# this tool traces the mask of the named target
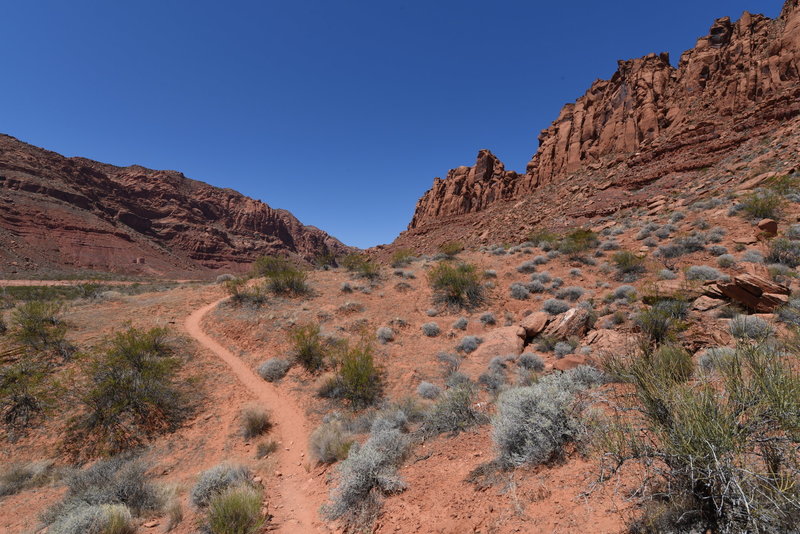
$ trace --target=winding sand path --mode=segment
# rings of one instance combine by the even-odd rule
[[[326,494],[305,467],[312,461],[308,456],[307,443],[309,434],[308,423],[303,412],[294,403],[290,397],[262,379],[239,358],[217,342],[202,330],[201,323],[203,317],[225,299],[221,299],[196,310],[187,317],[185,323],[185,330],[202,345],[211,351],[227,365],[237,378],[271,413],[274,425],[271,436],[280,443],[280,448],[274,454],[278,463],[277,470],[280,474],[280,495],[269,495],[270,511],[274,516],[271,525],[274,532],[290,534],[331,532],[319,518],[317,512]]]

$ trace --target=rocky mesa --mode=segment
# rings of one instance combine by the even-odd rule
[[[99,271],[152,275],[195,273],[220,269],[240,270],[263,254],[288,254],[307,260],[326,252],[338,254],[350,249],[318,228],[304,225],[288,211],[277,209],[232,190],[219,188],[185,177],[181,172],[152,170],[140,166],[118,167],[82,158],[69,158],[22,142],[12,137],[1,135],[0,143],[0,271],[8,273]]]
[[[704,180],[698,171],[716,168],[724,175],[733,163],[761,155],[758,142],[781,132],[787,135],[775,155],[787,163],[795,160],[796,152],[790,148],[795,139],[793,127],[800,112],[800,11],[797,0],[788,0],[777,19],[745,12],[736,23],[725,17],[714,21],[708,34],[682,55],[677,68],[672,66],[667,54],[656,54],[621,62],[611,80],[597,80],[579,100],[565,106],[551,126],[539,134],[539,146],[523,174],[509,171],[488,150],[481,150],[474,167],[459,167],[450,171],[444,180],[436,178],[432,188],[419,200],[407,234],[420,235],[434,231],[441,226],[454,224],[454,218],[530,199],[549,186],[560,188],[559,197],[569,203],[579,188],[586,192],[584,199],[577,195],[583,209],[574,215],[591,215],[637,203],[636,192],[657,181],[662,190]],[[618,195],[602,194],[606,190],[623,189],[628,192]],[[601,199],[592,206],[585,199],[589,197]],[[488,233],[495,234],[500,230],[495,227]]]

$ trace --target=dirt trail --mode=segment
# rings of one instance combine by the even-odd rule
[[[274,515],[273,528],[275,532],[288,534],[323,532],[331,531],[319,519],[317,513],[325,494],[311,474],[304,467],[312,461],[308,458],[307,441],[309,434],[308,424],[304,414],[294,403],[291,398],[263,380],[238,357],[222,346],[201,329],[202,318],[224,299],[220,299],[193,312],[185,321],[186,331],[200,343],[226,363],[237,378],[271,412],[274,425],[271,436],[281,444],[276,454],[277,470],[280,474],[280,495],[270,495],[270,512]]]

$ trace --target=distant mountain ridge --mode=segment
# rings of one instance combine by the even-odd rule
[[[738,158],[742,146],[786,126],[800,115],[800,11],[797,0],[788,0],[777,19],[745,12],[736,23],[726,17],[715,21],[707,35],[698,39],[696,46],[682,55],[677,69],[670,64],[667,54],[651,54],[641,58],[619,62],[617,71],[610,80],[596,80],[582,97],[562,109],[557,119],[539,135],[539,146],[523,174],[506,170],[501,162],[487,150],[480,151],[475,166],[453,168],[444,180],[436,178],[431,189],[420,198],[407,231],[400,235],[400,241],[411,244],[415,236],[449,233],[445,227],[462,224],[481,230],[464,237],[477,242],[482,234],[502,239],[506,234],[503,228],[466,216],[492,210],[498,213],[521,201],[527,207],[541,192],[558,190],[562,211],[577,219],[637,202],[630,193],[667,179],[669,187],[688,178],[686,174],[723,164],[727,158]],[[535,224],[545,212],[532,206],[528,225]],[[629,192],[617,199],[603,190],[623,189]],[[516,226],[517,217],[501,217],[502,224]],[[796,155],[787,154],[785,159],[790,160]],[[581,206],[569,203],[577,199]]]
[[[285,254],[308,260],[323,252],[344,253],[351,249],[320,229],[304,225],[288,211],[277,209],[232,190],[219,188],[185,177],[181,172],[152,170],[140,166],[118,167],[78,157],[70,158],[28,144],[6,135],[0,135],[0,272],[17,273],[46,271],[61,272],[90,270],[152,275],[195,273],[220,269],[241,270],[263,254]]]

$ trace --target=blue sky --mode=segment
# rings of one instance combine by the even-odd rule
[[[674,0],[668,4],[627,0],[562,2],[443,0],[386,1],[380,0],[292,0],[277,2],[139,0],[135,2],[51,1],[5,2],[0,17],[0,33],[3,37],[0,131],[69,156],[82,156],[119,165],[140,164],[151,168],[180,170],[192,178],[235,190],[293,212],[303,223],[317,225],[348,244],[365,247],[391,241],[408,225],[417,198],[451,167],[472,164],[479,148],[490,148],[511,169],[522,170],[536,149],[538,133],[556,117],[562,105],[582,95],[594,79],[611,77],[619,60],[668,50],[674,63],[721,16],[739,17],[744,10],[778,16],[783,0]]]

